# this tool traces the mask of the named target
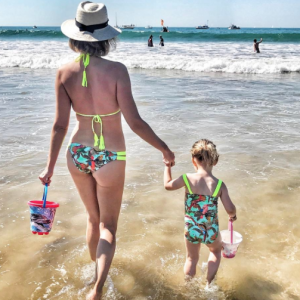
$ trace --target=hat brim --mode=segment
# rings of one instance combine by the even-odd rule
[[[75,23],[75,19],[65,21],[61,26],[61,29],[63,33],[63,34],[72,39],[80,41],[94,42],[108,40],[113,38],[120,34],[122,32],[120,29],[113,27],[109,25],[106,27],[102,29],[98,29],[93,31],[93,33],[86,31],[80,31],[78,27],[77,27]]]

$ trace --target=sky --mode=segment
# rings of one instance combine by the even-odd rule
[[[155,27],[159,27],[161,18],[165,20],[165,25],[171,27],[193,27],[199,25],[204,25],[209,19],[209,26],[214,27],[227,27],[232,23],[242,27],[269,27],[282,28],[287,27],[300,28],[300,0],[208,0],[117,0],[106,0],[105,3],[108,9],[110,23],[115,26],[116,14],[118,19],[118,25],[129,24],[133,23],[137,26],[142,26],[151,25]],[[74,19],[79,0],[0,0],[0,26],[60,26],[65,19]]]

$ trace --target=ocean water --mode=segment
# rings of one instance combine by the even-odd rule
[[[225,181],[238,211],[238,219],[233,228],[242,234],[244,239],[235,259],[229,260],[223,259],[215,284],[209,290],[205,290],[205,275],[208,250],[203,246],[196,278],[189,284],[184,283],[183,268],[185,253],[183,238],[183,190],[168,193],[162,186],[163,167],[160,154],[135,135],[123,120],[128,154],[126,181],[117,239],[117,250],[105,288],[105,300],[204,300],[208,299],[221,300],[300,300],[300,233],[298,196],[300,188],[300,128],[299,43],[297,29],[247,29],[232,33],[225,29],[198,32],[192,29],[174,29],[175,33],[165,34],[166,48],[147,49],[146,43],[149,33],[139,27],[136,31],[123,33],[116,49],[107,58],[121,61],[128,66],[132,80],[133,92],[141,115],[176,154],[176,166],[173,170],[174,177],[193,170],[188,149],[198,138],[208,138],[216,142],[221,160],[215,168],[215,175]],[[42,187],[37,177],[46,164],[50,134],[55,109],[54,84],[56,68],[76,57],[68,48],[66,39],[54,28],[39,29],[30,33],[20,29],[0,28],[0,164],[0,299],[11,300],[76,299],[83,300],[90,288],[89,284],[94,272],[85,243],[85,229],[86,217],[83,205],[67,170],[64,154],[68,141],[66,137],[56,168],[48,199],[60,203],[50,235],[45,237],[31,235],[27,201],[42,198]],[[260,55],[252,54],[252,38],[264,38]],[[227,227],[226,213],[220,203],[220,230]],[[159,32],[155,29],[154,37],[157,45]],[[286,39],[276,40],[281,31]],[[76,124],[72,115],[70,129]]]
[[[159,69],[193,71],[209,73],[221,72],[226,73],[253,74],[296,73],[300,73],[300,29],[252,29],[230,30],[226,28],[203,30],[198,30],[190,28],[170,28],[171,33],[161,33],[159,28],[148,30],[144,28],[137,28],[132,31],[128,30],[123,32],[119,39],[118,51],[111,54],[110,58],[125,63],[128,68],[135,69]],[[60,31],[59,27],[34,29],[26,28],[2,27],[0,31],[0,68],[14,67],[25,68],[56,68],[74,58],[76,56],[68,49],[67,40]],[[259,39],[263,37],[264,41],[261,45],[261,54],[257,55],[253,51],[253,39]],[[151,50],[147,46],[147,40],[150,34],[153,34],[155,47]],[[165,40],[166,48],[158,47],[160,34],[162,34]]]

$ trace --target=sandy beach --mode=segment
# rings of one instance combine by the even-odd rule
[[[176,166],[173,171],[175,176],[192,171],[189,152],[191,145],[200,138],[208,138],[215,141],[221,156],[214,173],[226,183],[238,211],[238,220],[233,226],[245,237],[236,258],[222,261],[215,285],[205,291],[205,265],[209,251],[202,249],[197,277],[186,286],[182,270],[185,258],[183,238],[184,222],[184,191],[169,193],[163,189],[163,165],[160,154],[131,132],[123,119],[123,124],[127,146],[127,162],[126,181],[117,239],[117,250],[105,288],[105,299],[156,300],[191,300],[195,299],[242,300],[277,300],[300,299],[300,253],[300,241],[298,193],[300,188],[300,132],[299,73],[271,72],[276,65],[299,67],[297,53],[285,58],[276,55],[269,62],[269,72],[230,72],[230,66],[223,72],[162,68],[153,69],[144,62],[142,66],[134,67],[134,61],[122,55],[127,42],[120,41],[120,51],[112,52],[112,59],[122,59],[129,64],[134,96],[142,116],[176,153]],[[60,202],[51,234],[45,237],[35,236],[30,231],[27,201],[41,198],[43,189],[37,177],[46,164],[51,128],[55,110],[54,94],[55,64],[74,57],[71,51],[64,49],[56,59],[48,57],[49,68],[22,67],[22,56],[17,48],[19,67],[8,67],[0,57],[0,130],[1,164],[0,181],[0,300],[84,299],[94,272],[94,266],[90,261],[85,241],[86,215],[81,201],[66,167],[65,152],[68,142],[66,137],[55,171],[48,200]],[[221,204],[219,210],[221,230],[227,228],[227,216]],[[251,58],[235,58],[232,49],[231,59],[241,66]],[[0,41],[1,54],[12,55],[3,50],[14,41]],[[51,51],[60,42],[54,41],[49,43],[43,55]],[[47,63],[47,59],[38,56],[32,65]],[[43,47],[42,41],[24,41],[35,46]],[[73,112],[68,137],[76,121]],[[262,57],[262,64],[267,68],[267,57]],[[201,65],[195,57],[191,66]],[[137,52],[148,51],[141,47],[137,45]],[[290,48],[297,49],[299,44],[290,44]],[[170,63],[178,57],[170,55]],[[222,57],[221,52],[213,58]]]
[[[188,151],[191,143],[201,136],[209,137],[215,141],[220,149],[221,159],[215,173],[230,186],[232,196],[239,210],[239,222],[235,223],[236,230],[244,234],[244,242],[235,260],[223,260],[217,280],[219,291],[208,291],[217,299],[261,299],[263,294],[265,299],[295,299],[300,288],[296,279],[299,275],[297,266],[299,262],[298,243],[299,231],[295,223],[291,222],[292,210],[297,216],[296,194],[299,189],[299,146],[298,119],[299,105],[295,101],[300,91],[297,85],[297,77],[286,78],[285,102],[276,100],[275,93],[282,94],[282,89],[278,86],[283,77],[267,79],[245,76],[201,76],[196,79],[186,74],[154,71],[133,71],[132,76],[135,96],[142,115],[176,151],[177,165],[173,172],[179,175],[190,170]],[[7,83],[7,89],[1,95],[1,107],[4,112],[1,121],[2,133],[1,138],[2,154],[1,189],[1,244],[0,248],[1,268],[1,290],[6,299],[75,299],[83,299],[88,283],[93,274],[93,266],[90,262],[85,244],[85,214],[83,206],[68,173],[62,151],[48,199],[60,203],[53,230],[48,237],[39,237],[32,235],[29,229],[29,213],[26,202],[41,197],[42,189],[37,179],[46,159],[49,135],[54,111],[53,92],[51,88],[55,75],[55,71],[38,71],[1,70],[1,81]],[[162,167],[160,155],[131,133],[124,123],[128,147],[128,161],[126,185],[118,234],[118,248],[107,285],[107,299],[165,299],[206,299],[206,294],[200,290],[203,274],[196,278],[192,291],[184,286],[182,270],[184,260],[183,233],[183,191],[168,194],[162,187]],[[262,82],[273,88],[272,92],[251,94]],[[243,82],[243,89],[233,99],[223,98]],[[220,207],[221,228],[226,228],[226,214]],[[218,85],[220,93],[211,93],[214,84]],[[205,262],[207,253],[205,249],[200,262]],[[156,79],[163,75],[164,79],[157,83]],[[188,82],[188,91],[181,90]],[[172,87],[172,95],[165,90]],[[163,100],[159,91],[164,91]]]

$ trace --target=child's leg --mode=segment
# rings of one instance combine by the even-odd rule
[[[221,235],[219,232],[218,238],[211,244],[207,244],[208,248],[209,248],[210,254],[208,260],[208,266],[207,279],[209,285],[215,277],[216,274],[218,270],[220,264],[221,258],[222,242]]]
[[[196,244],[194,244],[190,242],[185,238],[186,250],[186,260],[184,268],[184,274],[190,276],[190,277],[194,277],[196,273],[196,268],[199,258],[199,253],[201,245],[200,243]]]

